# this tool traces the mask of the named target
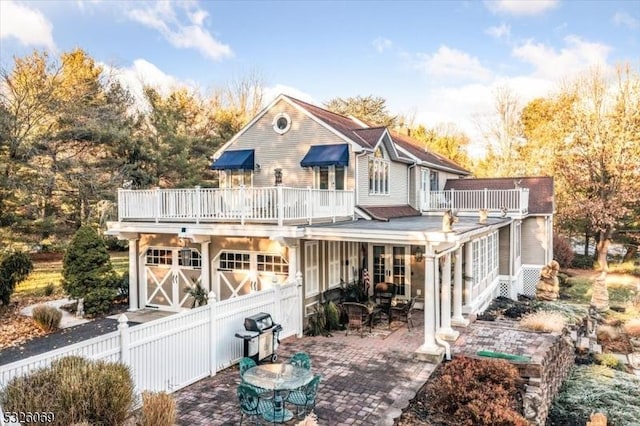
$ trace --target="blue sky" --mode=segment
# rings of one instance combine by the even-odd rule
[[[163,87],[185,84],[205,91],[256,70],[264,78],[269,98],[281,91],[320,104],[336,96],[374,95],[385,97],[392,112],[414,117],[414,122],[432,126],[450,121],[471,135],[478,150],[482,145],[478,124],[490,116],[493,92],[499,87],[508,86],[523,103],[552,91],[560,81],[596,65],[607,68],[626,60],[637,67],[640,60],[640,1],[471,1],[351,2],[190,1],[172,2],[68,1],[28,1],[0,0],[0,65],[10,68],[13,55],[23,56],[38,48],[58,53],[80,46],[98,61],[117,70],[121,78],[134,89],[142,81]]]

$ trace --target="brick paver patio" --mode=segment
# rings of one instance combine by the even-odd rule
[[[374,329],[374,333],[362,338],[356,333],[345,336],[345,332],[336,332],[330,337],[306,337],[299,339],[294,337],[283,340],[278,352],[279,361],[286,361],[294,352],[303,351],[309,353],[312,359],[312,370],[322,375],[315,412],[321,425],[339,426],[344,425],[390,425],[429,377],[436,365],[414,360],[414,351],[421,345],[423,338],[422,318],[419,313],[414,320],[416,327],[410,332],[404,323],[393,322],[392,333],[382,329]],[[239,425],[240,417],[236,394],[236,388],[240,381],[237,365],[218,373],[215,377],[205,379],[174,394],[177,401],[180,425]],[[287,424],[293,425],[298,422],[294,419]]]

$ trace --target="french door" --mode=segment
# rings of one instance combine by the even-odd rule
[[[369,266],[371,273],[373,289],[378,282],[386,282],[395,284],[397,289],[396,294],[399,298],[410,299],[411,295],[410,270],[410,246],[383,245],[369,244]]]

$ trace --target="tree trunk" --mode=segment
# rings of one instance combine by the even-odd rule
[[[607,255],[613,230],[612,229],[600,230],[596,236],[597,243],[596,247],[597,253],[597,258],[600,268],[601,273],[594,281],[591,301],[591,305],[595,307],[599,312],[603,312],[609,310],[609,295],[606,280],[608,269]]]
[[[626,252],[623,258],[623,263],[633,261],[636,257],[638,253],[638,246],[632,245],[628,245],[626,251]]]
[[[590,238],[589,233],[587,229],[585,229],[585,233],[584,234],[585,238],[584,251],[584,256],[588,256],[588,251]]]
[[[597,245],[597,258],[600,268],[601,273],[604,275],[609,271],[608,267],[607,256],[612,231],[608,230],[604,231],[600,231],[598,240]]]

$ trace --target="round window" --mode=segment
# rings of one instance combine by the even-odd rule
[[[279,134],[283,134],[289,130],[291,125],[291,120],[289,116],[285,113],[280,113],[274,118],[273,125],[274,130]]]

